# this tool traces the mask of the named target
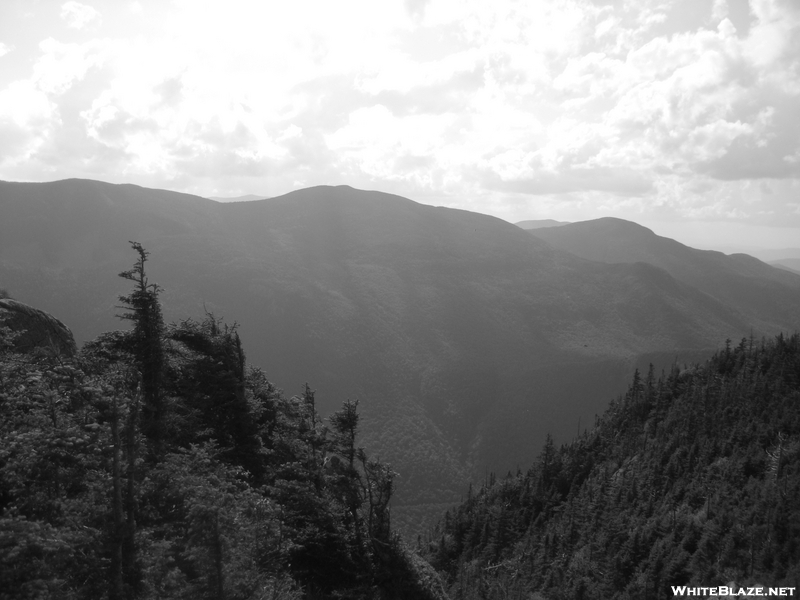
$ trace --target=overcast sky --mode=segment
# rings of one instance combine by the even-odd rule
[[[0,180],[43,181],[78,177],[164,188],[207,196],[274,195],[317,184],[341,184],[396,193],[421,202],[470,209],[513,221],[544,218],[572,221],[607,216],[629,218],[696,246],[800,246],[800,0],[373,0],[357,1],[177,0],[101,1],[1,0],[0,5]]]

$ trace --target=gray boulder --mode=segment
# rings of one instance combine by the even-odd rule
[[[71,330],[59,320],[45,312],[9,298],[0,298],[0,326],[8,327],[13,332],[18,334],[14,340],[14,348],[17,352],[30,353],[39,349],[73,357],[77,352],[76,344]]]

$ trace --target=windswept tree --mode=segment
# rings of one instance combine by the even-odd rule
[[[141,384],[143,401],[142,430],[151,443],[154,454],[161,455],[162,448],[164,421],[164,398],[162,382],[164,367],[164,325],[158,295],[163,290],[156,284],[151,284],[146,276],[145,267],[149,254],[139,242],[130,242],[139,257],[131,270],[121,272],[119,276],[134,283],[134,288],[129,294],[120,296],[121,306],[126,312],[117,317],[132,321],[134,326],[131,336],[130,348],[141,375]]]

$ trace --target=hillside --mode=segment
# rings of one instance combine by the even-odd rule
[[[743,586],[796,587],[800,584],[800,429],[800,338],[797,334],[758,343],[745,339],[736,347],[727,346],[703,366],[656,375],[636,373],[628,392],[613,403],[591,431],[560,449],[549,441],[527,472],[491,480],[443,519],[426,545],[429,560],[447,576],[452,599],[534,598],[538,600],[572,599],[673,598],[671,586]]]
[[[800,289],[800,276],[771,266],[746,254],[726,255],[720,252],[699,250],[684,245],[674,240],[657,235],[647,228],[625,220],[613,218],[603,218],[558,227],[531,231],[532,235],[577,256],[607,263],[627,263],[644,262],[664,269],[677,280],[688,284],[733,308],[758,329],[772,329],[781,322],[796,323],[800,315],[800,305],[797,300]]]
[[[42,184],[0,183],[0,285],[20,300],[45,309],[72,327],[79,344],[117,326],[114,305],[125,284],[115,274],[128,267],[128,240],[140,241],[151,254],[151,279],[166,289],[161,297],[168,322],[209,311],[239,323],[248,358],[289,394],[298,393],[306,381],[316,390],[319,410],[326,415],[348,398],[361,400],[364,442],[398,471],[395,515],[398,523],[415,524],[459,497],[466,482],[492,470],[510,469],[539,448],[549,432],[558,440],[569,439],[605,408],[606,399],[622,391],[632,366],[690,361],[734,337],[797,328],[800,322],[794,310],[748,314],[670,275],[664,269],[645,264],[604,264],[575,257],[506,222],[480,214],[423,205],[391,194],[322,186],[263,201],[222,204],[184,194],[79,180]]]

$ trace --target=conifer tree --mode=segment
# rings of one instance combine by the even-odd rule
[[[151,442],[153,451],[156,456],[162,454],[162,446],[164,422],[164,406],[162,386],[162,376],[164,365],[164,352],[163,348],[164,326],[158,294],[162,291],[158,285],[149,283],[144,266],[149,254],[140,243],[131,241],[131,245],[139,256],[132,269],[123,272],[118,275],[134,283],[134,288],[129,294],[118,297],[127,312],[117,317],[133,322],[131,350],[141,375],[142,394],[144,402],[142,418],[142,430]]]
[[[358,401],[349,401],[344,402],[341,410],[336,412],[329,418],[334,432],[334,439],[337,451],[341,453],[347,460],[349,469],[353,471],[357,450],[355,444],[355,440],[358,429],[359,416],[357,411]]]

